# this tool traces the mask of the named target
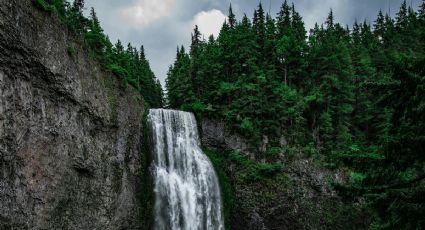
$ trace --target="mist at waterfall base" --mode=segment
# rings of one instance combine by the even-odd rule
[[[206,155],[201,151],[196,121],[193,113],[172,110],[158,109],[150,109],[148,117],[148,123],[151,130],[152,140],[153,164],[152,168],[153,172],[155,200],[154,213],[155,222],[154,229],[159,230],[223,230],[224,226],[219,185],[216,174],[210,161]]]

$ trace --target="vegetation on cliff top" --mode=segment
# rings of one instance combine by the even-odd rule
[[[230,6],[228,20],[224,23],[218,38],[211,37],[204,41],[196,26],[192,36],[192,42],[188,54],[184,47],[177,48],[176,62],[170,67],[167,82],[167,99],[170,107],[193,111],[199,115],[225,120],[236,130],[248,137],[256,147],[267,140],[267,150],[256,156],[270,162],[276,161],[280,153],[303,152],[324,156],[326,165],[333,168],[346,167],[351,171],[351,179],[348,183],[335,185],[342,196],[352,201],[360,200],[373,213],[370,229],[425,229],[425,156],[423,152],[425,148],[425,29],[425,0],[417,11],[403,3],[394,19],[380,11],[372,26],[367,22],[355,23],[351,29],[335,22],[332,10],[324,24],[315,26],[307,36],[303,20],[297,11],[285,1],[276,19],[265,13],[260,3],[254,14],[252,21],[245,15],[241,21],[237,21]]]
[[[71,3],[65,0],[33,0],[34,4],[43,10],[52,13],[57,14],[60,20],[73,32],[84,39],[84,44],[91,57],[97,61],[106,69],[112,72],[120,78],[125,86],[129,84],[136,88],[143,96],[144,100],[148,103],[150,107],[162,107],[163,103],[163,94],[161,86],[151,69],[148,61],[145,56],[144,47],[142,46],[138,49],[134,47],[129,43],[125,49],[120,40],[114,46],[109,39],[104,33],[94,9],[92,7],[88,18],[83,15],[84,4],[84,0],[76,0]],[[74,47],[64,47],[70,56],[74,56],[77,51]]]

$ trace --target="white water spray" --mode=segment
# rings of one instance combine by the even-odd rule
[[[152,133],[153,151],[154,160],[153,165],[155,201],[154,214],[155,220],[154,229],[159,230],[223,230],[224,226],[221,203],[220,190],[217,177],[212,165],[208,158],[201,150],[195,118],[192,113],[171,110],[157,109],[153,109],[149,111],[148,120]]]

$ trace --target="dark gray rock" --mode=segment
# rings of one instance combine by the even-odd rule
[[[217,121],[206,118],[203,118],[201,122],[201,134],[202,142],[204,146],[208,146],[209,148],[218,149],[235,150],[245,154],[252,158],[254,157],[253,150],[250,146],[247,140],[240,135],[231,131],[231,130],[227,128],[224,122]]]
[[[99,66],[89,58],[83,50],[82,43],[60,23],[55,16],[39,10],[29,0],[0,0],[0,229],[141,229],[142,214],[139,172],[141,165],[140,155],[142,143],[141,134],[142,128],[143,102],[138,93],[130,88],[119,90],[119,83],[115,76],[101,70]],[[67,54],[68,47],[75,47],[78,52],[73,58]]]
[[[359,217],[359,211],[355,207],[345,206],[331,186],[330,181],[342,181],[347,179],[344,172],[340,170],[332,171],[319,166],[319,160],[312,157],[307,157],[300,153],[291,157],[284,153],[280,154],[283,167],[282,172],[270,178],[254,181],[243,181],[247,173],[245,167],[227,160],[220,170],[227,172],[234,191],[237,204],[233,207],[232,230],[257,230],[278,229],[282,230],[313,229],[366,229],[367,221]],[[241,136],[228,131],[224,123],[204,118],[201,123],[202,143],[204,147],[217,150],[236,150],[249,156],[255,161],[262,162],[264,159],[256,159],[253,148],[261,151],[261,148],[254,148],[250,147],[247,140]],[[282,136],[280,143],[283,147],[289,145]],[[263,138],[263,143],[268,142],[267,138]],[[264,152],[265,145],[261,146]]]

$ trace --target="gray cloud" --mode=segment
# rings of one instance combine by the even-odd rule
[[[113,42],[116,42],[119,38],[124,44],[131,42],[134,46],[139,47],[143,44],[145,46],[146,54],[157,77],[164,83],[169,65],[173,63],[175,56],[177,45],[184,45],[188,47],[190,40],[190,36],[192,29],[194,16],[203,11],[208,11],[216,9],[226,14],[231,0],[170,0],[175,2],[174,7],[167,9],[167,13],[161,17],[153,19],[147,24],[136,23],[129,21],[128,17],[123,17],[122,10],[136,5],[144,0],[86,0],[86,8],[94,7],[97,13],[103,27]],[[315,22],[322,24],[326,18],[330,9],[333,9],[336,20],[344,25],[346,24],[351,26],[354,20],[373,22],[379,9],[381,9],[385,12],[389,12],[394,16],[403,0],[294,0],[295,6],[297,10],[303,17],[307,28],[311,28]],[[240,19],[245,12],[251,18],[254,9],[258,4],[259,0],[232,0],[231,2],[236,15]],[[263,0],[262,2],[265,10],[274,16],[278,12],[283,0]],[[410,0],[407,2],[416,8],[422,0]],[[164,0],[146,0],[153,4],[163,4]]]

